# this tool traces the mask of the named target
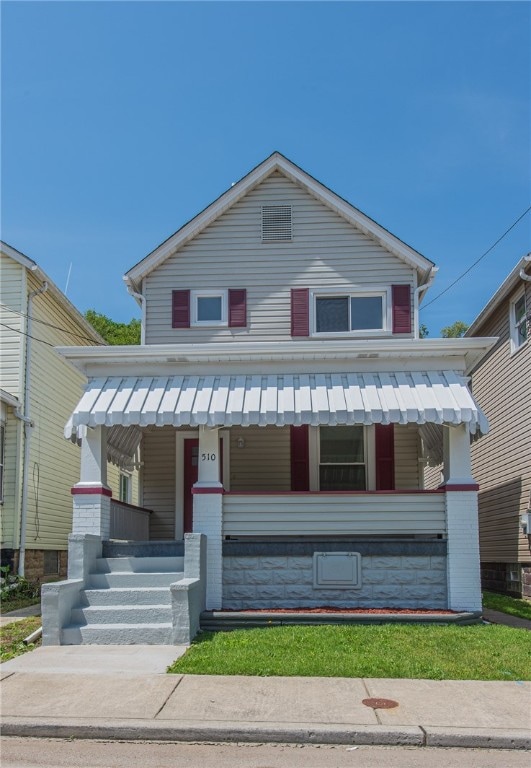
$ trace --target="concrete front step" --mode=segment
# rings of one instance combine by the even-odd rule
[[[83,607],[91,606],[110,605],[114,606],[119,605],[169,605],[171,602],[171,594],[168,587],[126,587],[122,588],[87,589],[83,591],[81,595],[83,602]]]
[[[70,625],[62,629],[62,645],[69,645],[92,644],[99,645],[129,645],[133,644],[154,645],[167,645],[172,643],[172,625],[168,623],[142,624],[117,624],[93,625]]]
[[[180,557],[184,556],[184,540],[153,540],[142,542],[136,542],[120,540],[103,541],[103,557],[115,558],[116,557],[169,557],[176,556]]]
[[[114,605],[83,607],[74,608],[71,612],[71,623],[81,625],[114,624],[151,624],[171,622],[172,618],[171,605]]]
[[[184,576],[183,572],[153,572],[149,573],[127,572],[91,573],[88,578],[87,589],[120,588],[137,588],[160,587],[167,587],[171,584],[181,580]]]
[[[184,570],[184,557],[133,557],[99,558],[96,561],[96,572],[101,573],[123,573],[127,572],[143,574],[153,572],[178,572]]]

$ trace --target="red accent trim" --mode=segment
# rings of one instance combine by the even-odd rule
[[[191,491],[192,495],[199,494],[225,494],[223,487],[218,488],[214,487],[207,487],[203,488],[201,487],[197,488],[193,487]]]
[[[228,301],[229,327],[247,327],[247,321],[246,289],[229,289],[228,294]]]
[[[190,290],[174,290],[172,293],[172,328],[190,328]]]
[[[393,333],[411,333],[411,289],[409,285],[392,285],[392,306],[393,328]]]
[[[477,483],[472,483],[470,484],[448,484],[441,486],[441,490],[448,492],[471,491],[478,491],[480,487]]]
[[[291,337],[307,337],[310,335],[309,330],[309,288],[298,288],[296,289],[291,289]]]
[[[387,425],[375,424],[375,449],[376,491],[387,491],[394,490],[395,486],[394,444],[394,424]]]
[[[225,491],[225,495],[232,496],[300,496],[305,495],[310,496],[325,496],[329,495],[338,496],[388,495],[420,495],[443,494],[446,492],[442,487],[437,489],[423,490],[414,489],[410,490],[376,491],[372,490],[368,491],[301,491],[303,492],[286,491]]]
[[[297,492],[309,491],[309,428],[307,424],[300,426],[290,426],[290,452],[291,474],[291,490]]]
[[[101,495],[109,497],[112,497],[112,490],[102,486],[89,486],[85,487],[81,486],[75,486],[71,488],[71,495]]]

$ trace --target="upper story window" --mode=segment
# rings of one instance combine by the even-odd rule
[[[227,291],[191,291],[191,326],[223,326],[227,325]]]
[[[313,333],[356,335],[379,334],[391,331],[389,313],[390,303],[388,290],[371,290],[362,292],[350,293],[345,292],[330,294],[313,293]]]
[[[119,481],[119,500],[126,503],[130,504],[132,497],[132,486],[131,488],[132,479],[130,474],[125,472],[120,472]]]
[[[516,351],[527,341],[528,335],[526,297],[524,291],[510,304],[510,323],[511,343],[512,351]]]
[[[292,206],[281,204],[270,204],[263,205],[261,210],[262,220],[261,232],[262,242],[267,243],[292,240]]]

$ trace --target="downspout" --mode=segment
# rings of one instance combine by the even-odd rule
[[[129,284],[127,284],[127,289],[128,293],[140,303],[141,309],[141,345],[145,345],[146,304],[146,299],[144,295],[134,291],[133,287]]]
[[[31,312],[33,299],[37,296],[44,293],[48,290],[48,282],[44,281],[40,288],[29,293],[27,305],[26,342],[24,393],[24,415],[16,412],[16,416],[24,422],[24,438],[22,495],[21,506],[18,575],[23,577],[25,573],[25,560],[27,517],[28,475],[30,441],[33,424],[30,417],[31,350],[32,317]]]
[[[530,282],[531,282],[531,275],[528,275],[525,271],[525,267],[522,267],[519,274],[520,278],[525,281]],[[531,264],[531,253],[524,257],[524,261],[529,264],[530,262]]]
[[[427,282],[417,287],[414,291],[414,337],[415,339],[419,338],[419,330],[420,326],[419,321],[419,311],[420,295],[430,288],[433,283],[438,267],[432,267],[429,274]]]

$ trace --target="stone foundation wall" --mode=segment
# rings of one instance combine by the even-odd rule
[[[482,588],[485,589],[518,598],[531,598],[531,565],[519,563],[517,564],[510,564],[503,562],[483,562],[481,565],[481,578]],[[517,569],[521,578],[519,582],[508,580],[509,572]]]
[[[68,552],[65,550],[48,550],[26,549],[25,554],[25,577],[29,582],[36,583],[41,583],[61,579],[65,579],[67,575]],[[12,573],[17,573],[19,560],[19,550],[13,550],[10,565]]]
[[[443,609],[447,607],[447,588],[446,557],[441,548],[419,547],[408,547],[399,543],[392,547],[380,547],[381,553],[377,552],[378,547],[367,547],[367,541],[356,549],[356,543],[326,542],[312,542],[302,554],[297,554],[297,547],[290,548],[288,541],[282,547],[280,543],[268,548],[265,544],[246,553],[245,548],[225,547],[223,562],[223,608],[235,610],[252,609],[338,607]],[[313,584],[313,551],[361,551],[361,588],[316,588]],[[433,542],[440,545],[447,542]]]

